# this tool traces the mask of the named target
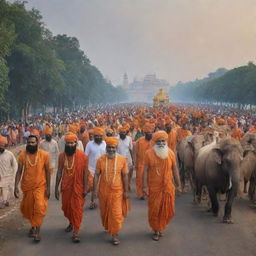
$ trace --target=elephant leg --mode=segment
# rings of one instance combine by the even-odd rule
[[[202,186],[196,179],[195,188],[195,192],[194,197],[195,195],[195,202],[199,204],[201,203],[201,196],[202,190]]]
[[[209,195],[211,202],[211,209],[215,217],[216,216],[217,218],[219,209],[219,204],[217,198],[217,193],[215,189],[211,187],[207,187]]]
[[[189,179],[191,188],[192,191],[196,190],[195,189],[195,184],[193,175],[193,171],[192,170],[188,170]]]
[[[230,224],[233,223],[231,216],[232,206],[235,196],[232,190],[232,189],[227,192],[227,201],[225,207],[225,213],[223,218],[223,222],[226,223]]]
[[[247,193],[247,186],[248,180],[244,179],[244,193]]]
[[[191,189],[193,193],[193,203],[196,203],[196,184],[195,179],[191,171],[190,170],[189,175],[190,181]]]
[[[249,188],[248,192],[249,198],[251,201],[254,201],[255,197],[255,180],[251,178],[250,181]]]
[[[181,162],[180,175],[181,182],[182,190],[184,193],[185,187],[185,171],[184,166]]]

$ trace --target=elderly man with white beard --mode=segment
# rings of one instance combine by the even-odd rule
[[[163,234],[162,232],[170,221],[174,215],[175,189],[176,184],[178,191],[181,191],[180,179],[178,169],[176,165],[176,160],[175,155],[171,149],[169,149],[167,145],[168,135],[165,131],[158,131],[153,134],[152,139],[155,145],[150,149],[146,151],[145,159],[144,164],[144,170],[143,189],[144,193],[148,195],[148,219],[150,227],[153,229],[154,233],[152,237],[153,240],[158,241]],[[174,179],[175,185],[173,184],[173,179]]]

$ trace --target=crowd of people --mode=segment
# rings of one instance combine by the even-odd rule
[[[14,194],[17,199],[20,195],[20,187],[22,192],[21,210],[23,217],[30,221],[31,227],[28,234],[37,242],[41,240],[40,229],[47,211],[47,203],[51,193],[51,187],[54,187],[55,198],[62,201],[62,210],[69,223],[65,231],[73,232],[72,241],[80,242],[79,231],[82,220],[86,195],[90,194],[89,209],[95,209],[98,203],[103,227],[112,237],[112,243],[117,246],[120,242],[118,236],[124,219],[131,208],[129,198],[135,170],[135,185],[137,197],[142,200],[148,199],[148,218],[149,224],[153,231],[152,239],[158,241],[163,236],[163,231],[171,220],[174,214],[175,190],[181,192],[183,188],[180,179],[177,157],[177,147],[187,136],[209,132],[213,132],[217,129],[228,131],[232,138],[241,141],[246,132],[256,133],[256,119],[253,113],[247,111],[217,106],[188,104],[171,105],[159,108],[153,108],[146,104],[121,104],[119,105],[100,105],[75,111],[31,117],[24,125],[21,121],[9,121],[0,125],[0,208],[8,207],[11,187],[14,183],[14,175],[16,174],[14,189]],[[8,147],[19,143],[26,143],[26,148],[18,155],[18,162]]]

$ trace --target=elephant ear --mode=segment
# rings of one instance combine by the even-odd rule
[[[193,145],[192,141],[188,141],[188,144],[192,151],[194,152],[195,148],[194,150],[194,143]]]
[[[222,163],[222,158],[223,154],[221,150],[219,149],[221,148],[214,148],[213,151],[215,154],[214,153],[215,160],[220,166]]]

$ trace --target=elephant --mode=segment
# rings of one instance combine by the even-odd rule
[[[247,132],[243,137],[242,141],[241,142],[242,145],[244,149],[248,149],[248,146],[251,150],[252,148],[256,150],[256,133]]]
[[[196,191],[197,198],[200,199],[201,197],[202,186],[206,186],[208,191],[212,207],[211,210],[213,212],[214,216],[218,216],[219,209],[219,205],[217,197],[217,192],[223,193],[227,193],[227,199],[225,207],[225,213],[223,219],[223,223],[233,223],[231,216],[232,206],[233,201],[237,194],[239,188],[240,178],[240,168],[243,157],[243,150],[240,142],[232,138],[224,138],[217,143],[215,142],[201,148],[195,161],[195,169]]]
[[[244,158],[241,164],[241,176],[240,181],[244,183],[243,193],[247,193],[247,184],[249,180],[250,182],[248,194],[251,201],[255,199],[255,191],[256,163],[256,135],[255,133],[251,133],[247,132],[244,136],[241,143],[244,150]]]
[[[194,193],[194,203],[195,201],[195,180],[194,167],[195,159],[200,149],[201,148],[209,143],[213,141],[213,134],[207,133],[203,133],[205,134],[198,135],[194,135],[188,136],[185,140],[180,143],[178,148],[177,153],[179,164],[182,187],[183,191],[184,190],[185,184],[185,180],[186,174],[189,178],[190,184],[192,189]]]
[[[256,152],[253,150],[245,150],[243,156],[243,160],[241,164],[241,172],[240,181],[244,183],[243,192],[246,193],[247,193],[247,185],[248,181],[250,181],[252,177],[252,175],[256,170]],[[250,199],[252,199],[252,195],[249,194]],[[252,186],[251,184],[250,188]]]

